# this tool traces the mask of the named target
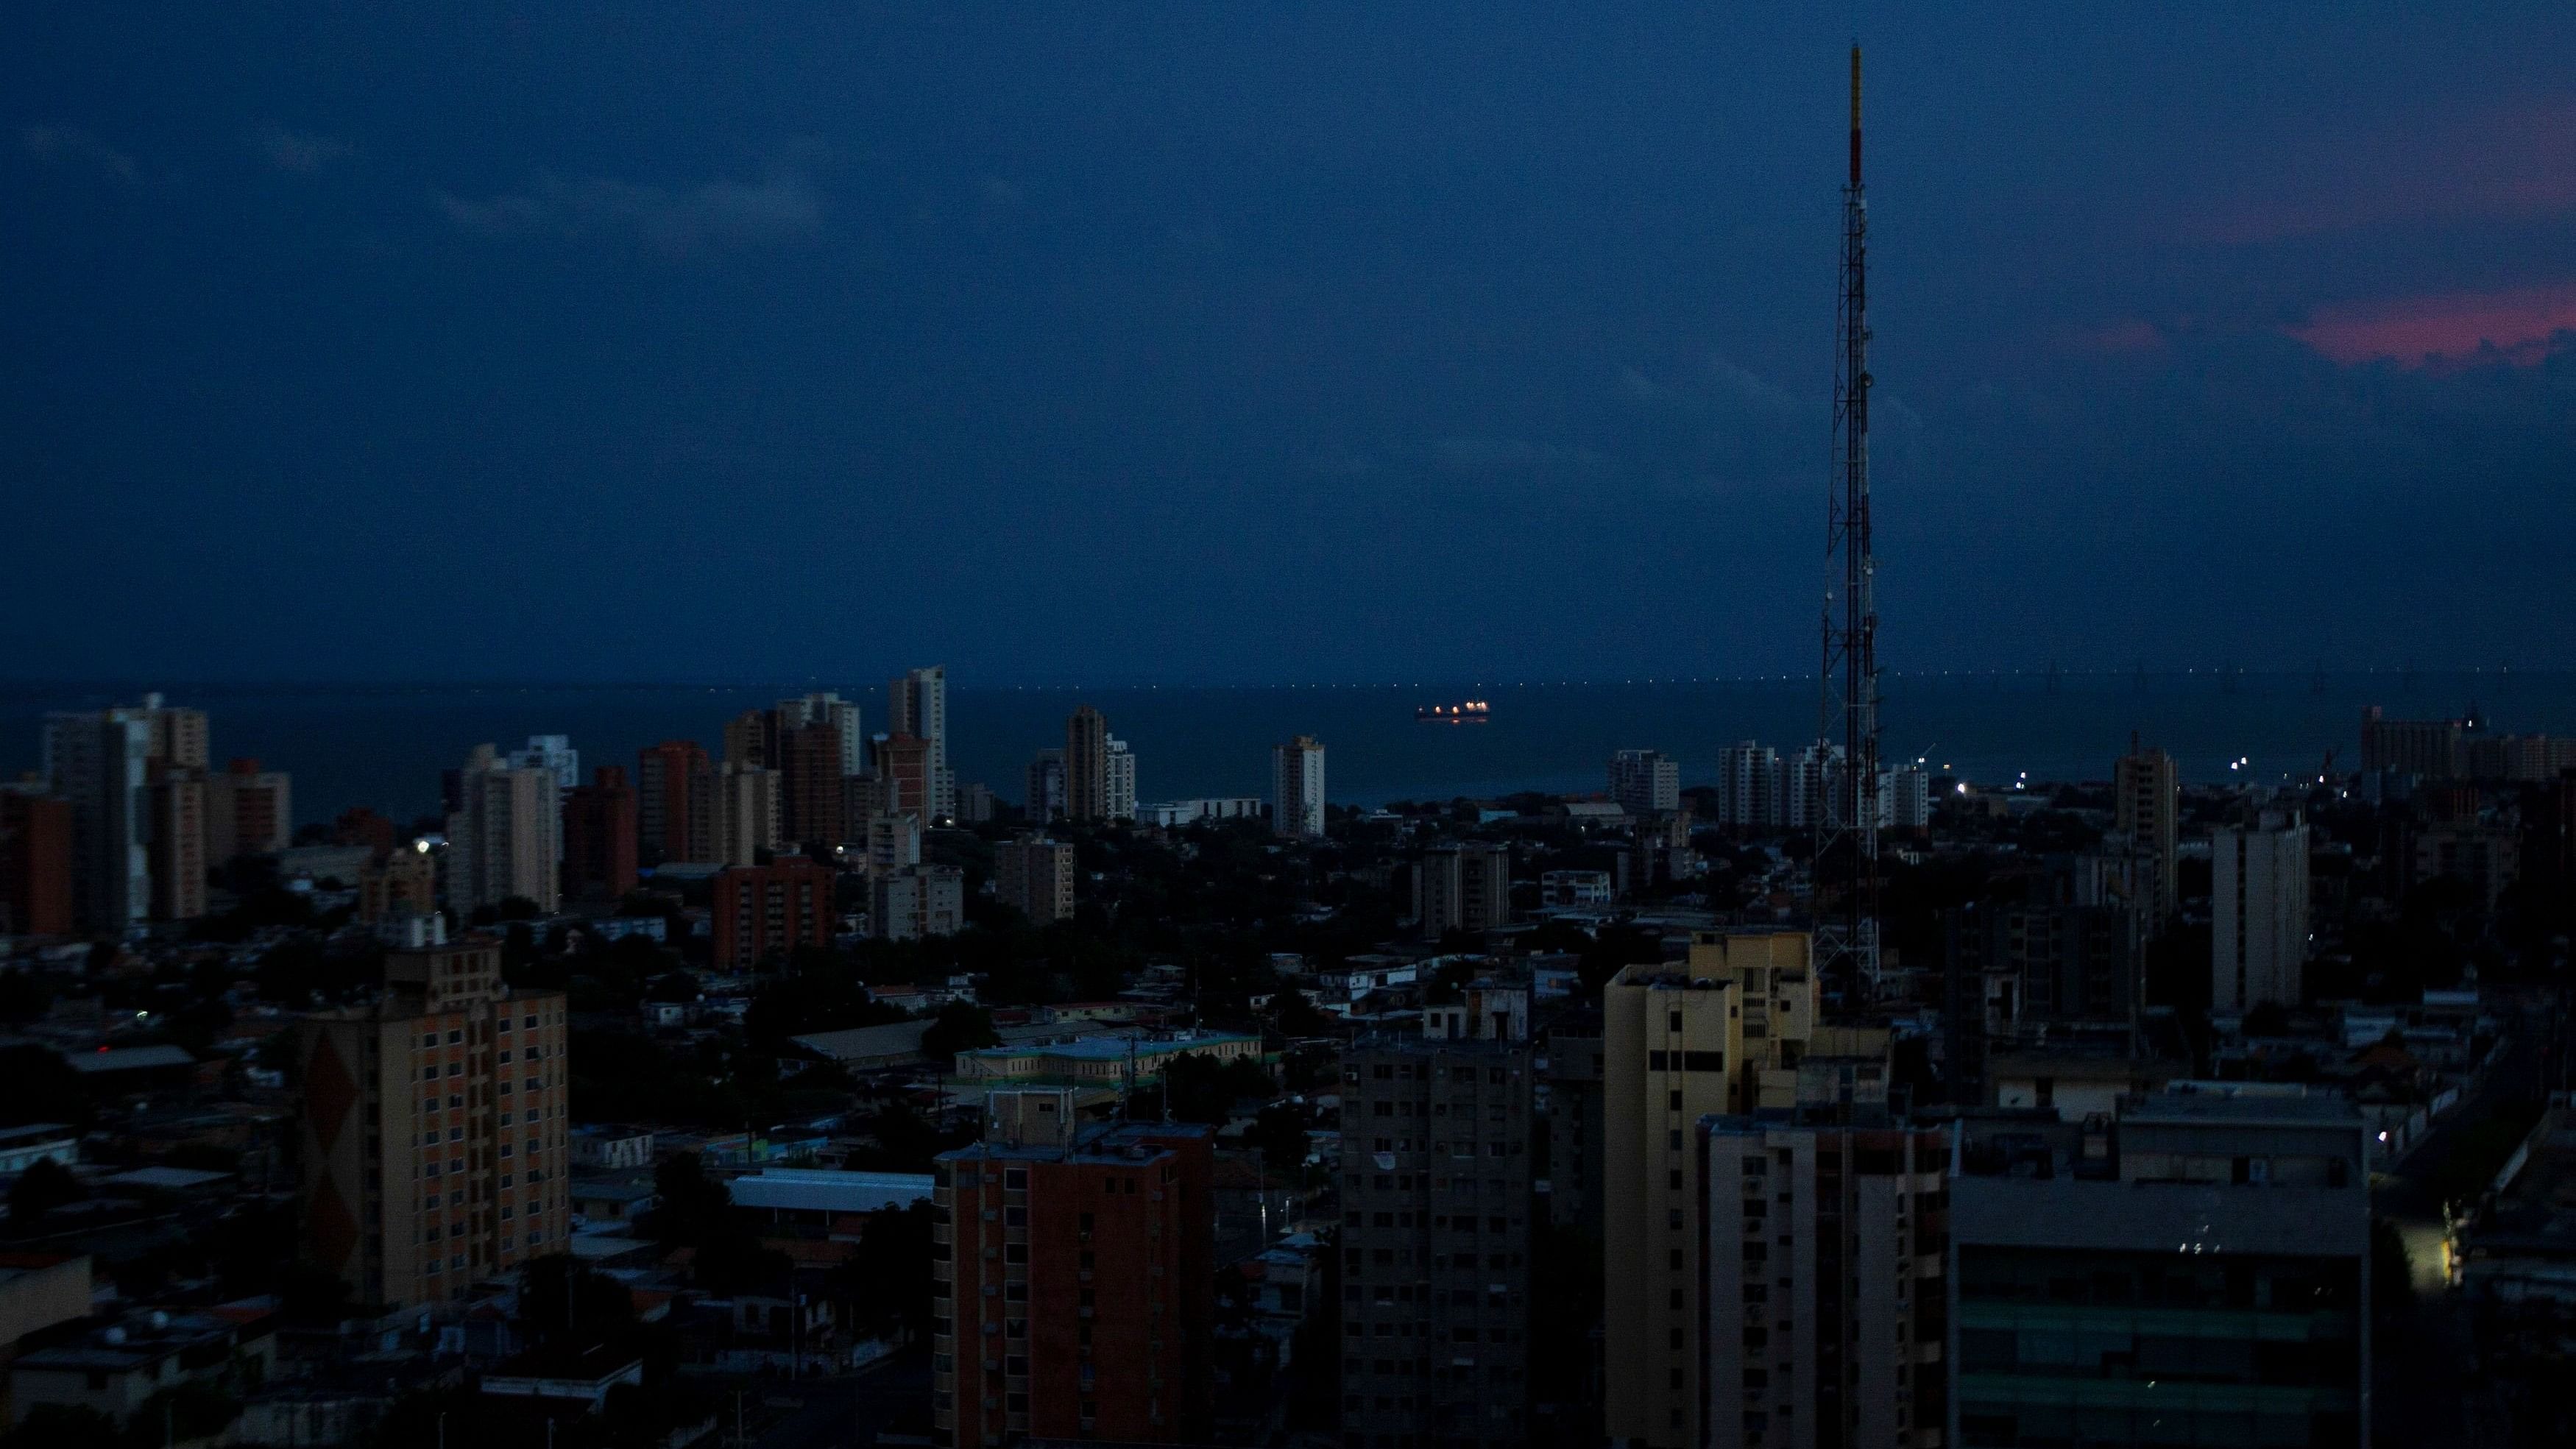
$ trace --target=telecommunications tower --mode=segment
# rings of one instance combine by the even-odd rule
[[[1866,205],[1862,182],[1861,50],[1852,46],[1849,173],[1844,198],[1827,535],[1828,584],[1823,610],[1817,808],[1812,810],[1816,967],[1826,982],[1870,999],[1879,990],[1878,915],[1879,738],[1874,571],[1868,462],[1869,375],[1866,305]]]

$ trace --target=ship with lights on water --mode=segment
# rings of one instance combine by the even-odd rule
[[[1415,716],[1417,722],[1474,723],[1486,722],[1489,717],[1489,703],[1482,700],[1470,700],[1457,703],[1416,707]]]

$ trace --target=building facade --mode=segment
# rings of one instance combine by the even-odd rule
[[[1627,749],[1615,752],[1608,765],[1608,793],[1628,814],[1641,816],[1675,811],[1680,808],[1679,762],[1655,750]]]
[[[571,897],[619,898],[635,888],[638,878],[638,792],[629,784],[623,766],[598,766],[591,782],[565,794],[562,810],[564,892]]]
[[[2302,1004],[2309,917],[2309,833],[2293,812],[2265,811],[2246,823],[2220,828],[2212,837],[2212,1010],[2241,1011],[2265,1003],[2293,1006]]]
[[[779,850],[782,839],[780,827],[780,778],[779,771],[728,759],[713,777],[713,826],[712,839],[714,862],[730,866],[756,865],[761,855]]]
[[[910,735],[926,743],[929,787],[926,819],[947,820],[957,815],[956,787],[948,753],[946,678],[944,665],[912,669],[889,683],[889,732]]]
[[[774,956],[784,956],[801,947],[829,948],[838,919],[834,900],[835,873],[828,867],[798,855],[777,855],[767,865],[730,867],[717,873],[712,882],[711,908],[712,961],[719,972],[746,969]]]
[[[1065,812],[1068,819],[1083,823],[1097,823],[1109,819],[1109,737],[1105,718],[1095,707],[1079,706],[1067,719],[1064,753]]]
[[[1701,1279],[1705,1196],[1698,1188],[1696,1125],[1702,1116],[1747,1114],[1765,1105],[1794,1104],[1794,1070],[1815,1030],[1817,991],[1806,934],[1697,932],[1684,962],[1632,965],[1605,986],[1603,1006],[1603,1192],[1605,1435],[1615,1449],[1697,1449],[1703,1424]],[[1782,1072],[1791,1078],[1787,1094],[1778,1089]]]
[[[2160,930],[2177,909],[2178,877],[2176,871],[2180,791],[2174,758],[2160,749],[2144,749],[2133,741],[2132,750],[2114,764],[2114,831],[2137,861],[2136,883],[2151,931]]]
[[[1311,736],[1301,735],[1273,748],[1272,820],[1274,833],[1283,838],[1321,839],[1325,833],[1325,747]]]
[[[1191,1124],[1075,1124],[1072,1093],[1037,1089],[992,1093],[984,1142],[943,1154],[935,1163],[933,1264],[933,1443],[955,1449],[1041,1439],[1141,1443],[1206,1443],[1209,1394],[1208,1331],[1213,1315],[1213,1129]]]
[[[0,935],[65,935],[73,929],[73,821],[71,804],[40,781],[0,786]]]
[[[1874,1125],[1850,1125],[1836,1109],[1715,1117],[1701,1123],[1706,1225],[1705,1436],[1710,1449],[1839,1445],[1930,1449],[1945,1442],[1947,1405],[1945,1219],[1949,1142],[1945,1130],[1902,1130],[1886,1122],[1882,1080]]]
[[[221,866],[241,857],[274,854],[289,848],[293,831],[291,778],[286,772],[264,770],[257,759],[231,759],[225,770],[207,777],[207,857],[210,864]]]
[[[878,940],[909,940],[954,934],[963,929],[964,887],[962,874],[954,867],[916,864],[870,880],[870,934]]]
[[[519,767],[500,762],[492,745],[477,746],[456,777],[456,807],[448,818],[447,897],[450,907],[462,916],[516,897],[533,902],[541,913],[554,913],[560,906],[561,826],[559,772],[543,763]]]
[[[559,993],[514,992],[500,977],[500,942],[485,935],[448,941],[435,916],[413,920],[404,944],[386,957],[386,994],[375,1004],[305,1017],[297,1028],[304,1102],[298,1128],[303,1240],[309,1258],[348,1285],[356,1303],[410,1306],[461,1298],[475,1280],[507,1275],[528,1259],[565,1250],[568,1228],[566,1140],[568,1088],[564,999]]]
[[[1075,852],[1072,844],[1025,835],[995,846],[995,876],[997,897],[1038,925],[1071,918],[1074,912]]]
[[[1500,843],[1470,841],[1444,845],[1426,853],[1414,866],[1414,896],[1421,937],[1435,942],[1452,931],[1479,933],[1510,924],[1510,848]]]
[[[1342,1431],[1349,1447],[1466,1446],[1513,1449],[1528,1442],[1528,1355],[1532,1190],[1532,1060],[1527,1037],[1527,992],[1478,983],[1455,1005],[1426,1007],[1421,1033],[1365,1036],[1343,1054]]]
[[[639,751],[636,772],[638,863],[646,867],[669,863],[711,863],[717,859],[714,843],[714,767],[705,749],[694,741],[673,739],[648,746]]]

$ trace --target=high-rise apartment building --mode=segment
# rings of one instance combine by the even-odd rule
[[[927,745],[926,776],[930,785],[925,820],[931,822],[953,819],[957,813],[956,788],[948,751],[945,666],[930,666],[909,671],[889,683],[889,732],[917,737]]]
[[[1210,1323],[1213,1315],[1213,1129],[1196,1124],[1076,1123],[1074,1091],[1034,1088],[993,1094],[983,1142],[943,1154],[935,1163],[933,1275],[933,1442],[955,1449],[979,1449],[1026,1441],[1091,1439],[1106,1443],[1188,1443],[1208,1441]]]
[[[906,733],[879,736],[874,743],[875,766],[871,814],[909,814],[927,824],[944,817],[937,812],[938,784],[931,741]]]
[[[2161,749],[2145,749],[2133,738],[2131,751],[2114,764],[2114,831],[2138,862],[2136,885],[2145,906],[2150,932],[2160,931],[2178,907],[2177,855],[2179,810],[2178,774],[2174,759]]]
[[[874,815],[867,822],[865,863],[870,876],[882,875],[920,863],[924,831],[921,819],[911,813]]]
[[[1345,1443],[1516,1449],[1529,1441],[1527,1407],[1532,1188],[1532,1070],[1525,990],[1478,981],[1456,1002],[1426,1006],[1420,1033],[1364,1036],[1343,1053],[1342,1424]]]
[[[68,802],[71,812],[72,893],[75,927],[102,933],[121,933],[148,920],[152,911],[150,774],[157,737],[167,742],[173,731],[155,694],[140,708],[117,708],[96,713],[49,713],[44,726],[42,772],[52,792]],[[184,744],[188,730],[183,721],[178,730]]]
[[[1879,778],[1878,822],[1882,831],[1910,834],[1928,829],[1931,822],[1930,774],[1920,766],[1905,765],[1881,771]]]
[[[2473,732],[2474,720],[2398,720],[2386,718],[2380,705],[2365,708],[2360,727],[2360,768],[2366,772],[2433,780],[2451,779],[2461,773],[2461,753],[2465,734]]]
[[[1697,1449],[1709,1399],[1702,1370],[1700,1301],[1705,1197],[1698,1189],[1696,1125],[1702,1116],[1746,1113],[1795,1103],[1795,1067],[1815,1034],[1817,991],[1808,936],[1801,932],[1728,934],[1697,932],[1685,962],[1640,964],[1621,970],[1603,991],[1603,1179],[1605,1434],[1621,1449]]]
[[[1325,747],[1311,736],[1300,735],[1273,748],[1272,816],[1274,833],[1283,838],[1321,839],[1325,833]]]
[[[1064,816],[1066,807],[1064,755],[1062,749],[1047,749],[1039,752],[1027,769],[1025,819],[1030,825],[1042,826]]]
[[[457,807],[448,820],[447,898],[451,909],[463,916],[517,896],[534,903],[541,913],[553,913],[560,905],[561,820],[557,771],[547,765],[513,766],[502,763],[492,745],[477,746],[456,776]]]
[[[2218,829],[2212,837],[2212,1010],[2241,1011],[2265,1003],[2294,1006],[2303,1002],[2303,976],[2308,944],[2309,888],[2309,832],[2294,810],[2264,810],[2247,822]]]
[[[548,771],[553,777],[559,792],[568,792],[581,784],[579,751],[571,745],[568,735],[529,735],[526,745],[508,755],[506,763],[512,769],[538,769]]]
[[[1783,796],[1782,765],[1775,749],[1746,739],[1721,750],[1716,791],[1716,824],[1738,831],[1774,830],[1787,824],[1787,809]]]
[[[1136,760],[1125,741],[1111,737],[1107,740],[1104,760],[1104,818],[1113,821],[1134,821],[1137,813],[1136,792]]]
[[[670,862],[707,863],[716,859],[714,840],[714,770],[706,751],[694,741],[673,739],[640,749],[636,773],[638,862],[646,867]]]
[[[1615,752],[1608,764],[1608,793],[1628,814],[1642,816],[1677,811],[1680,807],[1679,762],[1655,750],[1625,749]]]
[[[1424,940],[1436,941],[1453,931],[1480,933],[1508,925],[1511,921],[1509,846],[1497,843],[1468,841],[1443,845],[1428,852],[1414,864],[1414,896],[1420,933]]]
[[[1955,1387],[1942,1442],[1972,1449],[2023,1444],[2366,1446],[2371,1415],[2371,1221],[2366,1122],[2343,1097],[2250,1083],[2130,1097],[2107,1127],[2033,1122],[2028,1112],[1994,1120],[1967,1116],[1946,1209],[1953,1255],[1949,1382]],[[1917,1231],[1938,1209],[1917,1195]]]
[[[1072,845],[1029,834],[995,846],[995,877],[997,897],[1039,926],[1072,917],[1074,910],[1075,851]]]
[[[637,884],[638,798],[622,767],[601,765],[594,770],[592,783],[577,787],[563,798],[563,890],[568,896],[619,899]]]
[[[857,772],[845,771],[844,741],[836,724],[817,721],[780,729],[777,739],[782,837],[818,855],[850,840],[852,832],[845,814],[845,781]],[[855,706],[846,711],[855,719]]]
[[[71,802],[49,792],[41,779],[0,786],[0,935],[54,936],[67,934],[73,930],[73,819]]]
[[[718,971],[745,970],[774,956],[783,957],[802,947],[829,948],[838,919],[835,902],[835,872],[827,866],[798,855],[782,853],[763,866],[733,866],[717,873],[712,883],[710,932],[713,964]]]
[[[832,727],[841,752],[829,768],[844,777],[865,773],[867,737],[863,731],[860,707],[856,702],[842,699],[837,693],[823,692],[779,701],[773,708],[778,734],[819,725]]]
[[[1846,805],[1848,768],[1845,747],[1839,744],[1822,741],[1803,747],[1782,763],[1781,792],[1784,824],[1794,831],[1839,826]]]
[[[781,843],[779,771],[739,764],[729,759],[719,768],[713,780],[713,809],[712,853],[715,862],[730,866],[753,866],[764,853],[776,851]]]
[[[311,1259],[348,1286],[355,1302],[409,1306],[461,1298],[476,1281],[507,1276],[527,1259],[563,1251],[568,1243],[567,1070],[564,998],[558,993],[513,991],[501,977],[498,938],[475,935],[451,941],[434,915],[405,921],[407,936],[386,958],[387,990],[375,1004],[306,1016],[299,1024],[302,1243]]]
[[[286,772],[263,770],[257,759],[232,759],[224,771],[207,776],[206,803],[206,854],[209,864],[220,866],[246,856],[274,854],[290,846],[293,828],[290,776]]]
[[[1875,1110],[1832,1107],[1713,1117],[1700,1123],[1705,1165],[1705,1432],[1700,1442],[1712,1449],[1758,1449],[1789,1445],[1873,1445],[1928,1449],[1947,1442],[1945,1219],[1949,1133],[1900,1129],[1886,1115],[1883,1077],[1874,1084]]]
[[[147,864],[151,885],[151,916],[158,921],[192,920],[205,914],[207,882],[207,778],[203,768],[184,767],[156,758],[147,766]]]
[[[1094,824],[1108,819],[1108,733],[1105,718],[1096,708],[1086,705],[1078,707],[1067,720],[1064,760],[1067,819]]]
[[[963,929],[964,890],[962,873],[952,866],[915,865],[870,880],[871,906],[870,927],[873,938],[885,940],[910,940],[954,934]]]
[[[1547,1130],[1549,1145],[1547,1204],[1550,1220],[1561,1227],[1575,1227],[1597,1241],[1602,1223],[1605,1054],[1598,1012],[1560,1019],[1549,1028],[1537,1068],[1538,1079],[1547,1086]]]
[[[777,764],[776,736],[777,716],[774,710],[753,709],[746,711],[727,722],[724,730],[722,763],[751,768],[775,768]]]

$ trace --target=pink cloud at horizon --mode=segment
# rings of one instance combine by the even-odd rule
[[[2521,366],[2539,362],[2554,334],[2576,330],[2576,281],[2487,293],[2447,293],[2325,308],[2306,324],[2286,329],[2288,334],[2339,364],[2391,359],[2410,366],[2438,360],[2459,360],[2490,351],[2502,360]]]

